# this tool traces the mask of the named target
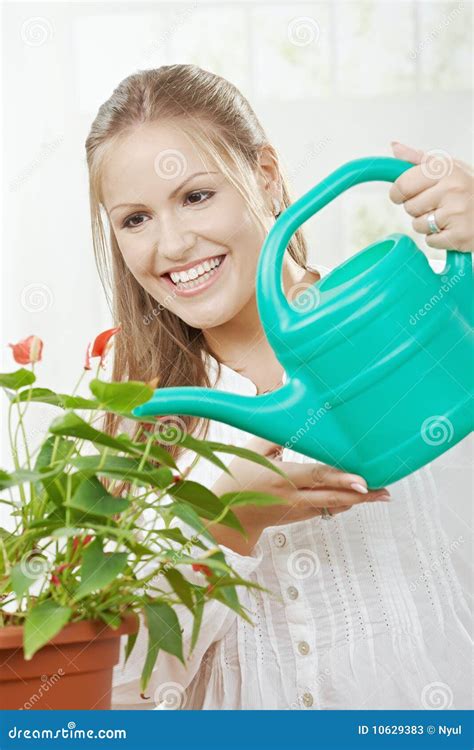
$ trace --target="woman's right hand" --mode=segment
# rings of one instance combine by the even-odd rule
[[[386,488],[368,491],[364,478],[359,475],[347,473],[325,464],[309,462],[299,463],[279,460],[278,455],[282,449],[279,445],[259,437],[253,437],[245,447],[264,456],[288,475],[288,480],[268,468],[247,459],[236,457],[227,465],[233,476],[223,472],[211,490],[219,496],[229,492],[248,491],[264,492],[282,498],[286,503],[262,506],[252,505],[241,506],[233,509],[247,533],[248,541],[238,532],[221,525],[213,526],[211,530],[217,541],[241,554],[249,554],[265,527],[285,524],[308,519],[322,514],[324,507],[333,515],[350,510],[353,505],[365,502],[386,501],[391,498]]]

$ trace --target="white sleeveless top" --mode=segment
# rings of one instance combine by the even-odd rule
[[[472,658],[471,621],[467,600],[471,570],[465,569],[459,551],[469,534],[460,520],[456,534],[445,532],[445,519],[452,521],[452,508],[463,496],[469,504],[469,492],[460,487],[451,498],[440,496],[435,478],[447,462],[440,459],[390,486],[391,502],[363,503],[326,521],[319,515],[310,520],[265,528],[250,556],[241,556],[223,546],[227,559],[238,573],[270,590],[271,594],[239,588],[239,599],[249,612],[253,626],[216,600],[206,604],[200,637],[186,668],[173,656],[161,651],[144,699],[140,697],[139,678],[147,647],[146,629],[142,627],[135,648],[124,670],[122,657],[113,677],[113,709],[382,709],[471,708]],[[253,396],[258,391],[252,381],[222,364],[222,375],[214,388]],[[211,420],[208,439],[244,446],[253,435],[228,425]],[[211,488],[221,470],[202,458],[188,477]],[[187,655],[193,619],[185,607],[177,607]],[[285,447],[282,461],[315,462]],[[202,575],[182,567],[188,578],[203,585]],[[210,374],[218,372],[215,358],[209,357]],[[228,454],[218,454],[227,466],[234,457]],[[455,467],[457,446],[450,451]],[[318,265],[318,270],[323,276],[327,269]]]

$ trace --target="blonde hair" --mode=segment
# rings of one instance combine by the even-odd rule
[[[89,175],[91,220],[94,251],[98,270],[115,323],[121,322],[122,331],[115,339],[113,380],[151,380],[158,378],[159,387],[182,386],[211,387],[205,361],[205,353],[211,353],[201,330],[187,324],[175,314],[162,306],[139,284],[125,263],[112,229],[107,242],[102,213],[104,209],[101,188],[104,159],[117,141],[135,127],[154,121],[173,121],[191,140],[199,154],[210,157],[243,197],[256,221],[262,224],[263,199],[253,177],[261,147],[270,145],[263,129],[247,100],[232,83],[195,65],[177,64],[137,72],[124,79],[100,107],[85,142]],[[307,246],[299,229],[289,241],[288,253],[303,268],[307,260]],[[187,415],[177,415],[188,433],[206,437],[208,424]],[[107,414],[104,429],[115,435],[121,421],[119,417]],[[282,210],[291,203],[285,178],[281,174]],[[176,458],[181,451],[179,444],[166,446],[169,453]],[[157,323],[149,326],[150,318]]]

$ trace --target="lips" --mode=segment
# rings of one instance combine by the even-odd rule
[[[181,267],[173,268],[161,275],[163,276],[167,276],[171,278],[171,274],[177,274],[181,272],[185,272],[189,274],[192,269],[196,269],[200,266],[204,266],[206,263],[210,266],[209,270],[214,267],[210,265],[217,260],[221,261],[225,256],[224,255],[209,256],[205,258],[198,260]],[[200,274],[194,278],[199,278],[199,276],[203,276],[205,274]]]
[[[182,282],[174,283],[168,273],[162,274],[161,278],[170,290],[171,289],[174,295],[185,297],[197,295],[204,291],[213,284],[222,273],[222,269],[226,267],[227,254],[220,256],[213,256],[220,259],[220,264],[208,272],[190,280],[190,282]]]
[[[225,255],[211,257],[186,268],[184,268],[180,271],[170,271],[162,275],[169,279],[176,287],[185,289],[197,286],[202,282],[207,281],[218,269],[224,260]],[[185,275],[188,278],[180,278]]]

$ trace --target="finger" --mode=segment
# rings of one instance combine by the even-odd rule
[[[436,210],[437,212],[439,210],[443,201],[443,187],[439,185],[432,186],[412,198],[405,201],[403,207],[410,216],[417,217],[429,212]]]
[[[391,145],[394,155],[396,158],[411,162],[414,164],[419,164],[423,158],[424,154],[423,150],[412,147],[401,143],[396,141],[392,141]]]
[[[365,495],[353,491],[343,490],[339,490],[331,488],[313,490],[309,489],[299,489],[296,500],[318,508],[329,507],[341,508],[339,507],[350,506],[364,502],[380,501],[385,499],[390,501],[390,497],[386,490],[377,492],[371,492]]]
[[[433,211],[429,211],[413,219],[412,224],[414,230],[427,236],[430,232],[428,221],[428,216],[432,213],[434,213],[435,222],[439,229],[442,230],[446,228],[449,220],[449,212],[446,208],[440,207]]]
[[[295,464],[294,480],[299,488],[306,487],[311,488],[319,486],[328,486],[352,489],[365,495],[368,490],[366,480],[360,475],[344,472],[337,468],[323,463],[306,463],[302,464]]]
[[[327,509],[331,516],[336,515],[340,513],[349,511],[354,506],[350,505],[344,505],[346,506],[341,506],[338,508],[327,506]]]
[[[430,247],[445,250],[443,249],[463,250],[455,246],[456,241],[453,236],[451,230],[448,229],[439,233],[432,233],[427,235],[425,239],[426,242]]]
[[[392,185],[389,192],[389,197],[395,204],[402,204],[418,195],[422,192],[435,186],[433,178],[422,165],[417,165],[405,171]]]

